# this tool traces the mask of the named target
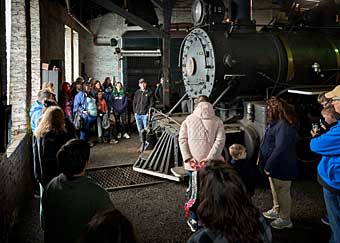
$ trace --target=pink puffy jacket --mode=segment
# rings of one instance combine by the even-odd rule
[[[218,160],[222,159],[221,153],[222,153],[225,143],[225,132],[223,123],[221,119],[216,116],[212,105],[208,102],[200,102],[192,114],[187,117],[181,125],[179,136],[179,143],[183,161],[185,161],[192,158],[199,162],[205,159],[209,160],[213,159]],[[193,170],[189,163],[184,163],[184,168],[187,170]]]

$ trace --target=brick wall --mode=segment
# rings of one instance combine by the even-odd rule
[[[118,72],[118,57],[114,53],[114,47],[108,46],[95,46],[93,43],[93,39],[91,35],[85,35],[80,41],[80,50],[81,60],[85,65],[85,70],[87,75],[104,82],[105,77],[112,76],[119,77]],[[103,36],[107,37],[108,42],[112,38],[120,37],[127,28],[124,22],[125,20],[121,17],[115,14],[110,13],[92,20],[90,23],[90,28],[95,34],[99,36]]]
[[[0,242],[7,243],[9,234],[19,210],[32,195],[33,189],[32,184],[31,167],[30,160],[31,151],[30,138],[23,134],[22,135],[14,136],[10,146],[5,154],[1,155],[0,162],[0,205],[1,203],[0,212]]]
[[[27,106],[27,102],[26,98],[28,94],[27,93],[27,40],[26,23],[25,0],[12,0],[11,10],[12,18],[11,16],[12,25],[11,32],[12,30],[11,47],[11,56],[10,67],[11,71],[10,78],[10,93],[9,95],[12,106],[12,131],[25,131],[27,127],[27,121],[26,114]]]
[[[103,81],[106,76],[118,76],[118,61],[116,56],[112,47],[108,46],[94,46],[91,35],[84,35],[85,38],[80,41],[80,48],[81,62],[85,63],[85,68],[87,75],[96,79]],[[100,36],[106,36],[108,39],[119,36],[120,37],[123,32],[127,30],[127,26],[124,23],[124,19],[117,15],[111,13],[95,19],[90,22],[90,29],[96,34]],[[272,16],[272,11],[270,10],[271,4],[271,0],[258,0],[253,2],[253,17],[258,24],[267,24],[270,20]],[[185,1],[183,0],[174,6],[172,14],[172,23],[191,22],[191,1]],[[161,25],[163,21],[163,15],[160,9],[156,8],[156,12]]]
[[[0,74],[1,72],[0,81],[0,101],[1,103],[1,98],[4,98],[6,93],[6,72],[7,74],[6,66],[7,68],[6,61],[6,42],[5,27],[5,0],[0,0],[0,27],[1,31],[0,40]]]
[[[31,31],[31,82],[32,102],[37,99],[37,94],[40,89],[40,85],[41,81],[40,72],[41,63],[40,54],[40,17],[39,0],[31,0],[30,5],[30,15],[31,21],[30,25]]]

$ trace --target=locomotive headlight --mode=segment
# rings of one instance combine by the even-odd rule
[[[192,57],[188,58],[187,63],[186,61],[185,69],[186,75],[191,76],[193,76],[195,74],[196,68],[196,63],[194,59],[195,58],[190,58]]]
[[[203,0],[195,0],[192,6],[192,16],[194,24],[195,25],[201,24],[203,21],[205,13],[205,6],[203,2]]]

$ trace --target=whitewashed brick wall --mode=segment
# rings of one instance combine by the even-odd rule
[[[0,28],[1,32],[0,37],[0,56],[1,64],[0,69],[1,71],[0,82],[2,94],[0,94],[0,97],[4,97],[6,93],[6,75],[7,71],[6,69],[7,65],[6,60],[6,35],[4,34],[5,32],[5,22],[5,0],[0,0]]]
[[[88,76],[92,77],[101,81],[102,82],[107,76],[111,77],[113,76],[118,77],[118,57],[114,53],[114,47],[108,46],[95,46],[93,42],[93,38],[89,35],[85,35],[80,41],[80,56],[81,62],[85,63],[85,70]],[[107,37],[107,42],[112,38],[120,37],[126,29],[125,20],[121,17],[117,15],[109,13],[95,19],[90,22],[90,27],[93,32],[99,36],[103,36]]]
[[[27,44],[26,25],[25,0],[13,0],[11,5],[12,11],[11,10],[12,15],[11,19],[12,23],[12,30],[11,47],[11,56],[10,67],[11,71],[10,78],[10,95],[9,93],[10,102],[12,105],[12,131],[25,131],[27,127],[27,96],[28,98],[27,89]]]
[[[41,79],[40,72],[41,65],[40,46],[40,17],[39,0],[31,0],[30,2],[30,6],[31,28],[31,88],[32,96],[31,94],[32,99],[31,102],[34,102],[37,98],[38,91],[40,90]]]

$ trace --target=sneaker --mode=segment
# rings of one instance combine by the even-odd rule
[[[110,144],[116,144],[120,141],[113,139],[111,139],[110,142]]]
[[[263,212],[263,216],[268,219],[278,219],[279,217],[279,215],[275,209],[271,209],[265,212]]]
[[[286,219],[278,218],[277,219],[271,222],[271,226],[276,229],[292,228],[293,226],[293,225],[290,219]]]
[[[144,146],[144,150],[146,150],[148,148],[149,144],[149,142],[147,141],[145,141]]]
[[[126,133],[124,133],[123,136],[125,139],[130,139],[130,136]]]
[[[183,166],[179,167],[174,167],[170,169],[173,175],[177,177],[181,178],[185,177],[188,173],[187,170],[185,170]]]
[[[98,138],[98,143],[103,143],[103,138],[101,137]]]
[[[330,224],[329,225],[329,220],[328,215],[326,215],[321,218],[321,222],[324,223],[324,224],[329,226]]]
[[[122,135],[121,133],[118,133],[117,138],[120,139],[121,139]]]
[[[91,148],[95,146],[95,144],[93,142],[89,141],[89,144]]]
[[[198,222],[195,220],[191,218],[190,217],[187,221],[187,223],[190,228],[192,232],[196,232],[198,228]]]

